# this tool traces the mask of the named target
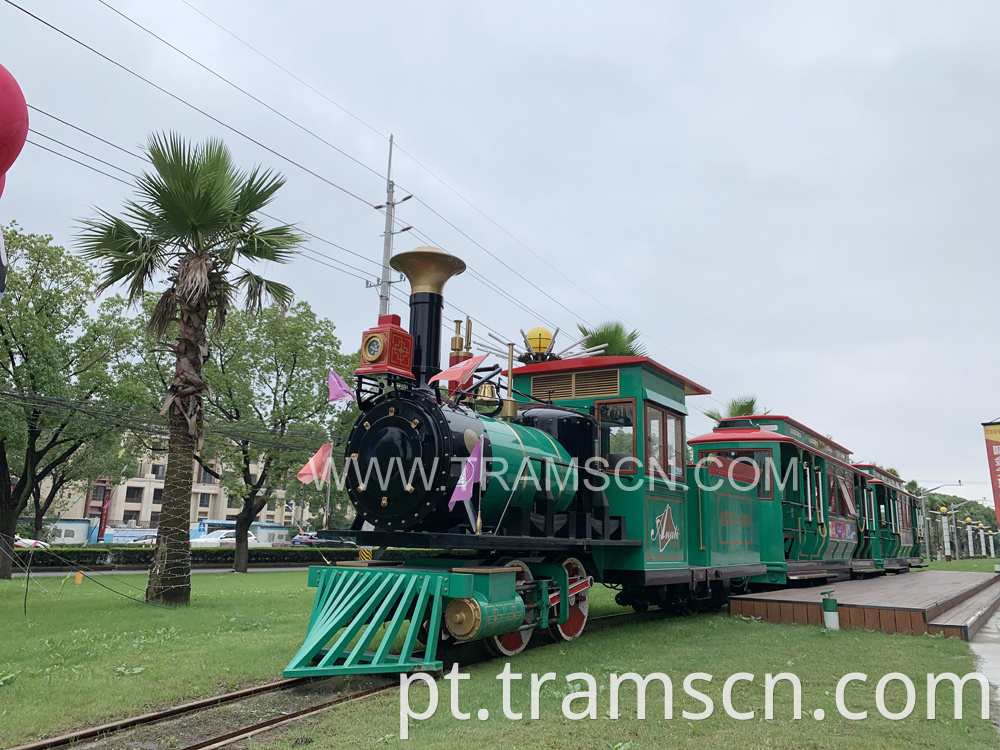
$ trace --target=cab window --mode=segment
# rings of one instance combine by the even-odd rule
[[[635,402],[631,400],[597,402],[596,407],[599,426],[600,455],[607,463],[606,470],[619,473],[635,473],[637,469],[635,458],[636,447],[635,440]]]

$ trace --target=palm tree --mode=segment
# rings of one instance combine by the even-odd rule
[[[586,337],[581,347],[585,349],[602,344],[607,344],[606,348],[601,352],[601,356],[648,356],[645,347],[639,343],[640,332],[636,330],[628,331],[623,323],[619,321],[607,321],[591,329],[579,323],[578,328],[582,336]]]
[[[718,423],[724,419],[731,418],[752,416],[762,414],[767,414],[769,410],[765,410],[760,408],[757,403],[757,397],[753,395],[735,397],[728,402],[725,415],[714,409],[706,411],[705,415]]]
[[[122,281],[133,304],[161,277],[167,282],[148,320],[146,332],[175,356],[175,372],[161,411],[168,418],[169,436],[168,459],[156,547],[146,594],[147,601],[187,605],[190,600],[189,520],[194,462],[201,444],[204,412],[203,394],[210,387],[202,378],[203,362],[208,358],[207,323],[211,314],[215,331],[225,326],[226,310],[242,296],[248,309],[258,311],[267,299],[287,306],[293,297],[290,287],[265,279],[243,266],[256,261],[288,262],[303,239],[288,225],[265,228],[255,214],[269,204],[285,178],[257,166],[247,173],[237,169],[224,142],[211,138],[201,145],[191,145],[175,134],[150,136],[146,151],[154,171],[137,177],[135,200],[126,200],[123,219],[99,210],[99,217],[83,221],[80,243],[85,256],[102,264],[100,292]]]

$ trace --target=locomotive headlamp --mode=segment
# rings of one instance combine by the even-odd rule
[[[377,362],[383,357],[385,350],[385,342],[384,337],[380,334],[371,334],[363,341],[362,352],[362,358],[366,363],[373,364]]]
[[[390,374],[412,379],[413,337],[401,327],[399,315],[384,315],[379,317],[378,325],[363,333],[360,357],[360,365],[356,371],[356,375],[385,375]]]

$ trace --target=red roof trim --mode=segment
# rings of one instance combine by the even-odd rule
[[[849,455],[852,454],[852,451],[836,442],[820,434],[794,419],[784,415],[766,414],[743,417],[734,417],[726,419],[768,419],[784,421],[809,434],[813,437],[838,449]],[[725,433],[731,429],[724,429]]]
[[[899,476],[886,471],[881,467],[871,463],[856,463],[852,465],[860,469],[867,468],[873,468],[885,477],[894,480],[904,487],[907,483]],[[920,499],[920,497],[908,492],[904,489],[900,489],[888,483],[877,475],[868,475],[871,477],[869,481],[886,485],[899,492],[915,499]]]
[[[663,376],[676,381],[684,385],[686,395],[710,395],[710,390],[667,368],[649,357],[609,356],[596,356],[565,359],[530,364],[515,368],[514,375],[550,374],[555,373],[601,369],[611,369],[632,366],[643,366]]]
[[[845,462],[830,454],[817,450],[815,446],[805,443],[793,437],[776,432],[757,429],[744,429],[731,428],[716,431],[692,438],[686,442],[690,445],[698,445],[725,442],[784,442],[792,444],[814,453],[820,453],[826,459],[843,468],[849,469],[855,474],[864,473],[855,470],[853,465]]]

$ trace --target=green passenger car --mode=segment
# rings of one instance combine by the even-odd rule
[[[690,440],[697,466],[721,462],[737,462],[751,469],[758,477],[759,514],[757,526],[766,573],[753,578],[752,583],[765,586],[783,586],[792,583],[811,583],[849,579],[854,574],[863,517],[859,510],[859,500],[864,494],[864,475],[852,467],[848,450],[789,417],[772,415],[724,419],[711,433]],[[856,567],[875,569],[870,561]]]
[[[873,536],[878,536],[882,561],[886,572],[904,572],[914,567],[922,567],[921,552],[923,537],[920,502],[919,498],[906,492],[904,483],[898,476],[874,464],[856,464],[854,468],[866,474],[873,517],[878,519]]]
[[[623,587],[618,600],[642,608],[651,604],[684,609],[696,601],[720,601],[734,584],[741,588],[753,576],[765,573],[759,529],[760,497],[752,478],[739,473],[732,482],[713,475],[713,468],[687,466],[684,425],[687,396],[706,394],[710,391],[645,357],[597,357],[530,364],[514,370],[514,388],[534,399],[594,416],[599,426],[599,445],[595,461],[599,467],[611,515],[625,518],[625,537],[643,539],[641,548],[596,548],[592,554],[600,581]],[[530,406],[529,400],[522,396],[522,405]]]

